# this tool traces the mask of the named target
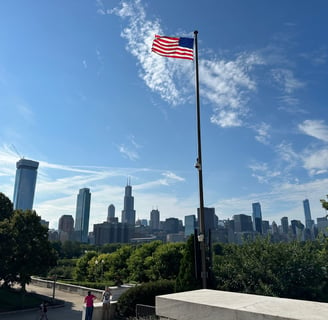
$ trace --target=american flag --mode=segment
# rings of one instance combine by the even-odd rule
[[[155,39],[153,41],[152,47],[152,51],[162,56],[174,58],[177,58],[193,60],[193,46],[194,40],[193,38],[177,37],[171,37],[155,35]]]

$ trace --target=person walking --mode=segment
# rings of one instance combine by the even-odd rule
[[[40,320],[44,319],[48,320],[47,315],[47,305],[45,301],[43,301],[40,306]]]
[[[105,291],[103,292],[102,299],[103,306],[102,307],[102,320],[109,320],[110,318],[110,303],[112,295],[111,291],[110,291],[109,287],[105,287]]]
[[[88,291],[88,293],[86,297],[84,298],[84,302],[86,305],[86,307],[85,320],[92,320],[93,311],[94,305],[93,303],[96,298],[91,292],[92,291]]]

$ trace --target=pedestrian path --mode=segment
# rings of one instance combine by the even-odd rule
[[[82,320],[82,314],[84,297],[80,296],[80,295],[57,290],[55,293],[55,298],[61,300],[65,301],[64,306],[58,307],[49,307],[47,312],[49,320],[57,319],[64,320],[68,319],[71,320]],[[27,310],[9,313],[4,314],[0,314],[0,320],[38,320],[40,316],[39,310]],[[51,288],[42,287],[31,285],[27,285],[26,290],[29,292],[34,292],[52,298],[53,296],[53,289]]]

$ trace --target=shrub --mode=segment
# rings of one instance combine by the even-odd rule
[[[122,294],[119,298],[117,302],[117,311],[120,316],[127,317],[131,317],[135,316],[135,309],[137,304],[143,304],[148,305],[155,306],[155,297],[158,295],[168,294],[174,292],[175,282],[174,280],[159,280],[161,281],[151,282],[145,283],[131,288]]]

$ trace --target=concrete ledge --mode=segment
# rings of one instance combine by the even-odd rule
[[[230,292],[203,289],[159,296],[156,297],[156,315],[162,319],[185,320],[282,320],[328,320],[328,303],[323,303],[299,300],[279,298]]]
[[[91,318],[94,320],[102,320],[102,302],[97,302],[99,303],[94,303],[93,317]],[[110,319],[114,319],[114,318],[116,307],[117,302],[115,302],[111,301],[110,306],[110,311],[109,313]],[[84,320],[85,318],[85,313],[86,309],[85,304],[83,307],[82,318],[80,319]]]
[[[34,277],[32,277],[31,282],[34,285],[41,286],[39,287],[53,288],[54,282],[55,284],[55,289],[60,291],[69,292],[81,295],[82,296],[86,296],[88,291],[91,290],[94,295],[101,301],[103,290],[99,290],[80,286],[51,281],[49,280],[45,280]],[[116,301],[123,292],[132,287],[132,285],[121,285],[123,286],[115,287],[110,287],[113,297],[112,296],[113,301]]]

